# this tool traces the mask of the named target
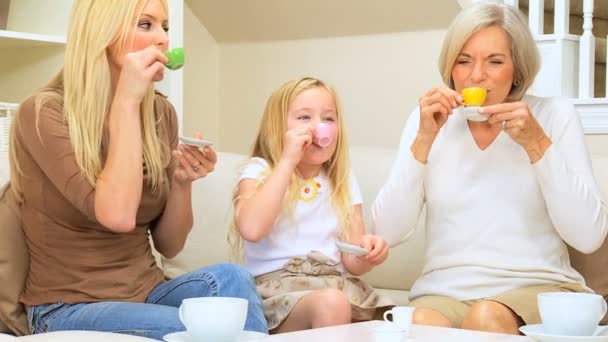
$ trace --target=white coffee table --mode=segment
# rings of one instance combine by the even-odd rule
[[[374,332],[374,328],[387,323],[381,321],[364,322],[325,328],[308,330],[269,336],[259,341],[268,342],[274,341],[295,342],[326,341],[363,342],[373,342],[377,341],[377,337]],[[410,337],[403,336],[398,338],[393,342],[420,341],[431,342],[435,341],[466,342],[533,342],[534,340],[525,336],[519,336],[478,332],[469,330],[441,328],[426,326],[414,325],[412,329],[412,333]]]

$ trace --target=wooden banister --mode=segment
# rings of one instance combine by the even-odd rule
[[[531,32],[534,36],[538,36],[543,34],[544,18],[544,0],[529,0],[529,10],[528,19],[529,25]]]
[[[580,39],[579,52],[579,98],[586,99],[594,97],[595,45],[595,38],[592,33],[593,23],[593,0],[584,0],[583,5],[583,16],[584,20],[583,25],[583,33]]]
[[[563,37],[569,34],[569,28],[570,6],[570,0],[555,0],[554,21],[555,35],[558,37]]]

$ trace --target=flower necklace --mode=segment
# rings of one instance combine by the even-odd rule
[[[306,179],[301,183],[300,188],[298,199],[305,202],[309,202],[314,200],[317,196],[321,187],[321,184],[313,179]]]

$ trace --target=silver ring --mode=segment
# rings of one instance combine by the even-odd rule
[[[504,130],[505,129],[506,121],[507,120],[503,120],[502,125],[502,129]]]
[[[198,172],[199,168],[198,166],[195,166],[191,168],[196,172]]]

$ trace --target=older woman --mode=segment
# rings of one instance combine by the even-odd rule
[[[601,245],[606,235],[608,216],[593,176],[580,121],[572,104],[565,99],[524,96],[538,71],[540,62],[537,49],[524,18],[516,9],[501,4],[479,3],[462,11],[451,24],[444,41],[439,66],[446,86],[436,87],[425,93],[404,128],[398,155],[391,174],[374,203],[373,214],[376,232],[393,244],[412,234],[424,204],[426,208],[427,249],[423,273],[411,289],[411,306],[415,306],[414,323],[518,334],[518,326],[540,322],[536,299],[538,293],[553,291],[589,292],[582,277],[571,267],[565,243],[583,252],[592,252]],[[468,121],[458,107],[463,103],[461,89],[472,86],[487,88],[487,98],[478,112],[488,120],[479,122]]]

